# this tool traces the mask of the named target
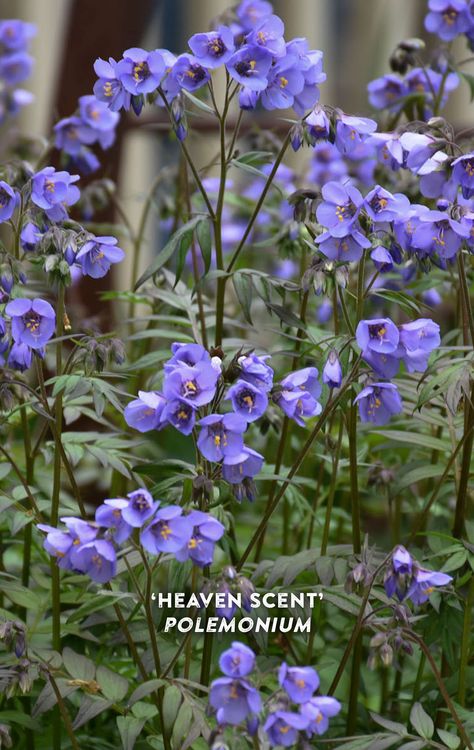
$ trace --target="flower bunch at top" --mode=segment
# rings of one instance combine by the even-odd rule
[[[224,372],[220,357],[213,357],[199,344],[174,343],[171,348],[173,356],[165,363],[162,391],[140,391],[137,398],[126,406],[124,413],[127,424],[140,431],[160,430],[170,424],[185,435],[191,434],[197,427],[201,427],[196,445],[203,457],[209,461],[221,464],[222,478],[233,486],[234,493],[240,501],[244,496],[252,500],[256,494],[253,479],[259,472],[263,463],[263,456],[244,444],[244,435],[249,425],[263,416],[269,406],[269,395],[288,417],[303,425],[305,419],[319,414],[322,407],[318,400],[321,390],[317,368],[310,367],[290,373],[277,385],[273,385],[274,371],[267,363],[269,355],[259,356],[254,353],[238,356]],[[223,402],[229,402],[233,410],[223,412],[217,411]]]
[[[390,597],[396,595],[400,602],[409,597],[415,605],[420,605],[426,602],[436,587],[448,585],[452,580],[452,576],[438,571],[431,571],[422,567],[418,563],[403,546],[399,545],[394,549],[385,577],[384,583],[386,594]]]
[[[56,557],[59,567],[87,574],[93,581],[103,583],[112,579],[116,573],[117,559],[116,545],[122,544],[130,538],[136,528],[140,530],[139,539],[143,548],[152,554],[171,553],[181,562],[189,560],[201,568],[212,564],[215,544],[224,534],[224,526],[210,514],[195,510],[185,513],[180,506],[161,506],[160,501],[155,501],[146,489],[138,489],[128,494],[126,498],[107,499],[96,510],[94,523],[71,517],[63,517],[64,530],[39,523],[38,528],[47,534],[43,545],[50,555]]]
[[[8,117],[16,115],[22,107],[30,103],[33,99],[33,94],[21,88],[15,88],[30,76],[33,65],[33,59],[27,52],[30,39],[36,34],[36,25],[16,19],[0,20],[0,124]]]
[[[181,92],[193,92],[208,84],[214,69],[224,65],[229,76],[235,83],[242,109],[253,109],[259,100],[267,110],[293,108],[301,116],[319,100],[318,84],[326,80],[322,68],[322,52],[311,49],[305,39],[284,40],[284,22],[274,14],[270,3],[242,1],[237,7],[229,25],[222,25],[210,32],[194,34],[189,41],[190,51],[177,56],[166,50],[160,49],[149,51],[139,48],[126,49],[120,61],[110,58],[108,62],[99,58],[94,66],[98,79],[94,87],[95,96],[115,111],[132,107],[138,115],[146,99],[168,107],[172,113],[178,138],[185,138],[186,130],[183,107],[179,101]]]
[[[280,686],[284,692],[273,697],[271,709],[266,717],[262,730],[271,746],[289,747],[295,744],[303,731],[308,738],[326,733],[329,725],[329,718],[336,716],[342,707],[333,697],[314,695],[320,684],[319,674],[311,667],[291,667],[282,662],[279,670],[278,679]],[[258,715],[262,709],[262,701],[258,690],[246,679],[255,667],[255,655],[251,649],[242,643],[234,642],[231,648],[221,654],[219,661],[220,668],[225,676],[212,681],[209,696],[209,703],[216,713],[216,718],[219,725],[238,725],[246,720],[248,732],[252,735],[257,734],[259,723]],[[291,703],[296,704],[292,711]]]
[[[84,174],[88,174],[96,170],[99,166],[99,161],[89,146],[97,143],[103,150],[111,147],[115,139],[115,130],[120,118],[118,113],[110,110],[104,102],[100,101],[93,95],[79,97],[77,112],[73,115],[62,119],[54,126],[55,140],[55,145],[63,153],[66,169],[77,169]]]

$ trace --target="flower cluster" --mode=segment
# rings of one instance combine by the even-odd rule
[[[8,117],[16,115],[22,107],[29,104],[33,99],[33,94],[17,86],[22,83],[30,76],[33,66],[33,59],[28,53],[29,40],[36,34],[36,25],[16,19],[0,20],[0,124]]]
[[[304,419],[320,414],[322,407],[318,400],[321,390],[317,368],[310,367],[290,373],[279,384],[273,385],[274,371],[267,363],[269,355],[259,356],[252,352],[246,355],[238,356],[224,372],[220,357],[213,357],[199,344],[174,343],[171,348],[173,356],[164,364],[163,391],[140,391],[137,398],[126,406],[124,413],[127,424],[140,431],[160,430],[170,424],[185,435],[189,435],[199,426],[197,447],[204,458],[214,463],[220,463],[222,478],[233,486],[235,496],[240,500],[245,497],[252,500],[256,494],[253,479],[259,472],[263,463],[263,456],[244,444],[244,435],[249,425],[263,416],[269,405],[269,395],[287,416],[303,426]],[[223,401],[230,402],[232,410],[223,413],[216,411]]]
[[[177,136],[183,140],[187,132],[183,106],[180,102],[181,92],[194,92],[209,84],[214,69],[224,66],[230,79],[236,83],[234,94],[238,91],[240,108],[253,110],[259,101],[268,110],[292,108],[301,116],[319,100],[319,85],[326,77],[322,70],[323,56],[319,50],[310,50],[307,41],[301,38],[285,41],[283,20],[274,14],[270,3],[244,0],[237,7],[229,25],[221,25],[211,32],[194,34],[189,40],[190,51],[177,56],[166,50],[160,49],[149,51],[139,48],[126,49],[119,61],[98,59],[94,66],[98,79],[94,87],[95,96],[113,111],[132,108],[139,115],[146,100],[165,106],[172,112]]]
[[[161,506],[160,501],[155,501],[147,490],[139,489],[128,493],[126,498],[108,498],[96,509],[95,523],[72,517],[61,517],[66,528],[60,529],[40,523],[37,528],[46,533],[44,546],[48,553],[56,558],[59,567],[84,573],[96,582],[105,583],[115,576],[117,568],[117,546],[130,539],[135,529],[139,529],[139,543],[149,553],[155,555],[166,553],[173,554],[181,563],[190,560],[201,568],[212,565],[215,543],[223,536],[224,526],[210,514],[195,510],[184,513],[180,506]]]
[[[422,567],[418,563],[403,546],[399,545],[395,549],[391,557],[390,563],[385,576],[384,585],[387,596],[391,597],[395,594],[400,602],[407,598],[411,599],[414,605],[420,605],[428,601],[429,597],[436,587],[448,585],[452,580],[452,576],[442,572],[428,570]]]
[[[472,50],[474,42],[474,18],[472,10],[472,2],[469,0],[428,0],[428,13],[425,18],[425,26],[426,30],[437,35],[443,42],[450,42],[460,35],[465,34]]]
[[[272,698],[270,710],[263,725],[263,731],[272,747],[276,746],[291,747],[298,741],[301,732],[308,738],[326,733],[329,725],[329,719],[339,713],[341,706],[337,700],[328,696],[313,695],[319,689],[320,680],[316,671],[311,667],[289,667],[286,663],[282,663],[279,670],[278,679],[280,687],[284,692],[280,692]],[[230,649],[221,654],[219,664],[221,670],[225,676],[214,680],[210,687],[209,702],[216,713],[216,718],[219,725],[239,725],[246,720],[249,733],[254,735],[258,732],[259,720],[258,714],[262,711],[262,700],[258,691],[247,679],[255,667],[255,655],[249,647],[239,642],[234,642]],[[297,705],[292,711],[291,703]]]
[[[398,373],[400,361],[403,361],[408,372],[425,372],[430,354],[440,343],[440,326],[429,319],[419,319],[397,327],[388,317],[369,320],[360,320],[356,330],[356,339],[364,360],[372,369],[376,375],[389,379]],[[382,425],[386,424],[390,419],[391,415],[399,413],[402,409],[402,402],[395,384],[381,382],[374,382],[366,385],[354,400],[359,406],[359,411],[362,421]]]
[[[115,139],[115,130],[120,118],[119,114],[110,110],[108,106],[93,95],[87,95],[79,98],[77,112],[71,116],[62,119],[54,126],[55,145],[63,153],[66,169],[77,169],[83,174],[88,174],[99,168],[99,162],[95,154],[89,147],[97,143],[103,150],[111,147]]]

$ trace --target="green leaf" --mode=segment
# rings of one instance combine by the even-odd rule
[[[183,94],[198,108],[205,112],[214,116],[215,118],[216,114],[214,109],[207,104],[201,99],[184,89],[182,89]]]
[[[434,723],[430,717],[423,708],[421,704],[418,702],[413,705],[410,714],[410,721],[417,733],[422,737],[430,740],[434,732]]]
[[[74,730],[78,728],[97,716],[106,711],[113,705],[113,701],[107,699],[86,695],[83,700],[72,725]]]
[[[425,447],[431,450],[439,450],[444,452],[450,450],[450,446],[449,442],[433,436],[422,433],[414,433],[406,431],[388,430],[374,430],[374,434],[376,434],[391,440],[420,447]]]
[[[455,750],[459,747],[460,743],[460,738],[453,734],[442,729],[436,729],[437,733],[439,737],[446,746],[451,750]]]
[[[38,722],[37,722],[27,714],[21,711],[11,710],[0,711],[0,723],[4,722],[17,724],[21,726],[27,727],[32,730],[39,731],[40,729]]]
[[[133,692],[130,697],[128,701],[128,706],[133,706],[133,704],[137,702],[143,698],[149,695],[165,685],[166,681],[162,679],[154,678],[138,686]]]
[[[426,747],[426,742],[423,740],[414,740],[399,746],[398,750],[424,750],[422,749]]]
[[[465,563],[467,559],[468,553],[466,549],[461,549],[452,555],[451,555],[443,566],[441,570],[444,572],[449,572],[457,570],[462,567]]]
[[[199,223],[204,220],[202,216],[196,216],[189,221],[177,230],[168,241],[164,248],[161,250],[138,280],[135,286],[135,290],[137,289],[152,277],[173,255],[183,242],[189,247],[191,241],[193,232]]]
[[[403,736],[407,735],[407,728],[403,724],[389,720],[373,712],[370,712],[370,715],[374,722],[393,733]]]
[[[96,671],[93,661],[86,657],[73,651],[70,647],[65,647],[62,653],[64,664],[70,675],[75,679],[83,680],[88,682],[94,679]]]
[[[97,667],[96,679],[100,686],[102,691],[106,698],[108,698],[116,703],[121,701],[127,693],[129,684],[127,679],[103,666]]]
[[[306,327],[302,320],[293,313],[286,308],[281,305],[270,303],[266,303],[266,308],[275,313],[282,322],[289,326],[301,329],[302,330],[306,330]]]
[[[187,735],[193,720],[193,712],[191,707],[188,702],[184,702],[179,709],[173,728],[172,739],[172,747],[178,750],[181,748],[182,742]]]
[[[204,275],[206,275],[210,268],[212,256],[212,242],[210,222],[206,220],[203,220],[197,225],[196,232],[198,242],[201,252],[204,264]]]
[[[141,732],[146,721],[146,719],[139,719],[132,716],[119,716],[116,720],[122,743],[123,750],[133,750],[136,741]]]
[[[180,690],[176,686],[172,685],[165,690],[163,701],[163,719],[165,732],[170,733],[176,719],[182,700],[182,695]]]
[[[397,483],[397,488],[402,489],[428,478],[438,477],[442,475],[444,470],[444,466],[433,465],[430,464],[426,465],[420,466],[400,476]]]
[[[253,322],[251,316],[251,308],[253,288],[252,279],[249,275],[241,273],[235,273],[232,280],[234,288],[246,321],[253,326]]]

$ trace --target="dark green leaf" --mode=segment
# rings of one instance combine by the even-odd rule
[[[188,242],[188,248],[191,241],[193,231],[204,218],[201,216],[196,216],[177,230],[168,241],[164,248],[158,254],[146,270],[138,280],[135,286],[135,290],[137,289],[154,275],[173,255],[180,246],[183,241]]]

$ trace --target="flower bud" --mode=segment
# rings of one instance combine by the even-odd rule
[[[382,664],[387,667],[391,665],[393,660],[393,650],[391,646],[387,643],[381,646],[379,653]]]
[[[329,354],[325,365],[323,369],[322,380],[326,384],[331,388],[340,388],[342,381],[342,368],[336,351],[332,350]]]

